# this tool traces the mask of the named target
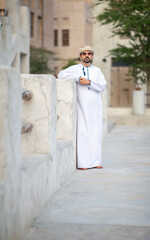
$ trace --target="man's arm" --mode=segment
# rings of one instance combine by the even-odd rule
[[[94,81],[92,80],[90,85],[89,88],[90,89],[100,92],[103,92],[106,88],[106,81],[103,74],[99,68],[99,70],[98,75],[96,81]]]
[[[78,83],[79,79],[79,76],[75,74],[73,70],[74,70],[73,66],[71,66],[67,68],[59,72],[61,73],[58,74],[58,78],[62,78],[75,79]]]

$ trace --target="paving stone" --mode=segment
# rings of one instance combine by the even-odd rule
[[[30,230],[23,240],[99,240],[146,240],[150,239],[150,152],[150,126],[116,126],[107,136],[103,142],[103,161],[104,169],[91,169],[83,171],[78,170],[72,175],[70,179],[53,198],[33,223]]]

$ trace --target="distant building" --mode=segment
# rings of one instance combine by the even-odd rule
[[[85,44],[92,45],[92,4],[93,0],[29,0],[20,0],[21,4],[29,7],[30,11],[30,45],[37,47],[44,47],[45,49],[53,51],[55,54],[54,58],[53,67],[55,75],[59,72],[68,61],[70,59],[78,59],[78,48]]]
[[[91,0],[54,0],[54,13],[53,28],[54,26],[53,35],[53,39],[54,51],[56,55],[56,59],[54,64],[55,68],[55,72],[57,76],[57,74],[68,61],[70,59],[76,59],[80,56],[78,56],[78,48],[86,44],[87,45],[92,45],[92,10],[91,6],[93,1]]]
[[[111,24],[107,25],[102,25],[101,27],[99,22],[98,22],[93,25],[93,46],[95,50],[94,59],[94,64],[102,69],[102,71],[104,74],[107,81],[108,99],[108,106],[113,107],[131,107],[132,103],[132,93],[134,88],[135,90],[135,85],[134,81],[125,81],[126,75],[127,74],[129,70],[129,66],[126,65],[122,62],[115,62],[113,57],[109,55],[109,50],[115,48],[118,43],[126,45],[128,45],[128,39],[124,38],[120,38],[119,36],[111,37],[112,33],[111,31],[112,27]],[[103,3],[93,8],[93,16],[95,17],[102,12],[105,7],[106,7],[106,3]],[[96,0],[92,0],[95,2],[96,4]]]
[[[43,47],[49,50],[53,51],[53,0],[20,0],[22,6],[23,5],[28,6],[30,10],[30,44],[36,47]]]

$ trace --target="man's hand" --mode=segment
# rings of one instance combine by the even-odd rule
[[[79,82],[81,85],[90,85],[91,81],[85,78],[80,77]]]

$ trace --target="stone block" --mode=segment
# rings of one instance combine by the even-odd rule
[[[20,155],[21,144],[20,146],[21,140],[21,89],[20,78],[18,72],[11,68],[5,66],[1,66],[0,69],[1,84],[0,89],[0,98],[1,96],[0,105],[0,135],[1,133],[0,142],[0,207],[1,211],[0,218],[0,239],[10,240],[15,239],[18,234],[17,226],[19,226],[19,209],[20,179],[19,171],[20,165],[21,153]]]
[[[58,108],[57,117],[57,139],[60,140],[73,140],[74,136],[75,138],[76,127],[75,129],[76,123],[76,84],[74,80],[61,79],[57,79],[57,110]]]
[[[23,122],[30,122],[33,124],[33,128],[31,132],[22,135],[22,154],[24,155],[49,154],[53,155],[55,151],[56,137],[56,121],[57,123],[56,116],[56,83],[55,78],[51,75],[43,75],[21,74],[22,82],[22,87],[27,90],[31,90],[33,94],[33,98],[28,101],[23,101],[23,109],[22,118]]]
[[[142,90],[134,90],[133,93],[133,114],[140,115],[144,115],[145,110],[145,106],[144,99],[145,101],[144,91]]]
[[[2,177],[3,179],[6,166],[7,165],[7,172],[9,172],[9,170],[12,175],[11,171],[16,165],[20,159],[20,142],[21,138],[20,137],[21,123],[20,118],[21,120],[21,88],[19,76],[18,72],[8,67],[0,67],[1,84],[0,91],[1,100],[0,103],[0,110],[1,114],[0,121],[0,131],[1,135],[0,142],[0,155],[1,153],[0,162],[0,171],[1,179]],[[8,169],[9,166],[10,169]]]

